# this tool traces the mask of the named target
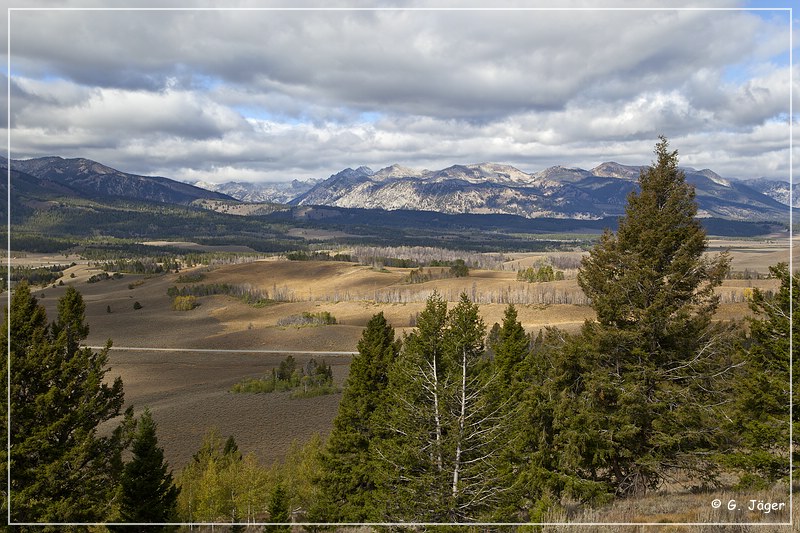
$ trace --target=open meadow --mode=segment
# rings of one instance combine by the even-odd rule
[[[127,402],[138,410],[149,407],[160,424],[159,439],[173,468],[180,469],[198,448],[206,431],[214,426],[224,435],[234,435],[243,452],[252,452],[267,463],[282,459],[293,441],[306,442],[314,433],[328,434],[341,394],[291,399],[289,392],[265,394],[233,394],[229,389],[240,380],[269,374],[288,354],[266,352],[288,351],[302,364],[312,357],[332,365],[335,385],[344,385],[351,356],[344,354],[310,355],[314,352],[354,352],[363,327],[373,314],[382,311],[401,336],[412,329],[428,295],[436,291],[453,303],[463,291],[478,303],[487,329],[501,320],[507,302],[516,303],[521,324],[532,334],[549,325],[573,332],[594,315],[577,285],[575,268],[564,268],[564,280],[540,283],[517,281],[516,270],[555,260],[575,267],[582,253],[576,252],[511,254],[494,270],[471,269],[467,277],[435,279],[446,270],[441,267],[424,268],[434,279],[417,283],[408,282],[412,268],[396,268],[330,261],[289,261],[278,258],[234,264],[195,268],[154,276],[124,274],[122,278],[86,283],[99,269],[75,258],[30,254],[12,259],[15,266],[77,262],[64,272],[63,284],[34,290],[53,318],[57,299],[71,283],[83,293],[90,329],[88,345],[101,346],[109,339],[113,341],[108,378],[123,377]],[[767,274],[769,265],[788,260],[787,241],[779,239],[710,241],[711,253],[729,249],[733,273]],[[190,311],[175,311],[168,288],[226,283],[279,301],[254,306],[227,294],[197,297],[198,306]],[[718,291],[722,301],[717,316],[721,320],[740,320],[749,313],[745,295],[754,288],[773,290],[777,285],[773,279],[728,279]],[[310,327],[280,326],[279,321],[287,317],[327,311],[336,319],[336,324]],[[203,351],[130,351],[129,347]]]

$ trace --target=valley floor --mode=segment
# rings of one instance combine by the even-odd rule
[[[256,394],[234,394],[228,391],[236,381],[268,375],[286,355],[275,353],[237,353],[224,350],[289,350],[301,365],[313,356],[333,366],[335,384],[343,386],[352,356],[341,354],[312,355],[312,352],[354,352],[364,326],[375,313],[383,312],[400,337],[412,329],[427,297],[435,290],[452,303],[464,291],[480,304],[480,311],[487,328],[500,321],[507,301],[517,304],[521,324],[534,335],[543,327],[554,326],[573,332],[594,315],[576,284],[575,271],[566,270],[566,280],[546,283],[527,283],[516,280],[516,270],[533,264],[547,254],[510,254],[504,270],[472,270],[466,278],[435,279],[421,283],[408,283],[409,268],[376,268],[351,263],[271,260],[190,270],[151,277],[127,274],[120,279],[86,283],[91,275],[100,271],[82,261],[65,272],[62,282],[79,288],[87,305],[86,317],[91,329],[87,344],[101,347],[109,338],[113,341],[108,378],[123,377],[127,402],[139,411],[149,406],[160,427],[159,436],[170,464],[178,471],[193,455],[208,429],[215,426],[223,435],[234,435],[243,451],[254,453],[267,464],[282,459],[293,442],[305,442],[315,433],[327,435],[336,412],[340,394],[307,398],[290,398],[288,393]],[[198,297],[199,306],[191,311],[174,311],[167,293],[168,287],[192,285],[178,282],[179,276],[192,272],[203,274],[198,284],[226,283],[243,286],[288,300],[257,308],[229,295]],[[766,272],[769,265],[789,256],[785,243],[739,241],[711,242],[717,248],[732,248],[733,269]],[[716,317],[721,320],[740,320],[749,313],[745,295],[755,287],[770,291],[777,286],[775,280],[728,280],[719,291],[722,302]],[[278,320],[306,312],[329,312],[337,321],[336,325],[313,327],[278,326]],[[34,290],[52,318],[64,287],[57,285]],[[32,254],[13,260],[17,264],[68,263],[76,258]],[[202,352],[130,351],[124,347],[198,349]]]

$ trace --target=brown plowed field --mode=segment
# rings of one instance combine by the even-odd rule
[[[342,394],[294,399],[288,393],[256,394],[235,394],[228,392],[231,386],[243,378],[263,375],[279,364],[283,356],[266,354],[162,352],[112,352],[110,376],[122,376],[126,397],[137,412],[147,405],[158,423],[158,438],[171,465],[178,468],[185,464],[200,446],[203,436],[210,427],[215,426],[223,436],[234,435],[240,448],[246,452],[252,452],[268,464],[281,459],[294,441],[305,442],[315,433],[327,434]],[[324,360],[333,367],[335,383],[341,385],[346,376],[350,357],[325,356]],[[299,362],[306,362],[309,356],[294,355]]]

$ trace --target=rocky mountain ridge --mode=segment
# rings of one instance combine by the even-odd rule
[[[439,170],[415,170],[395,165],[376,171],[367,167],[349,168],[331,176],[289,202],[295,205],[319,205],[352,208],[435,211],[444,213],[511,214],[531,218],[599,219],[623,214],[627,196],[635,187],[640,171],[646,167],[607,162],[590,170],[553,166],[538,172],[527,173],[508,165],[485,163],[452,166]],[[764,192],[782,191],[781,187],[757,189],[744,182],[725,179],[709,169],[698,170],[683,167],[687,181],[695,187],[700,217],[716,217],[746,220],[782,220],[788,217],[788,206]]]
[[[299,180],[295,179],[290,182],[278,182],[256,183],[237,181],[231,181],[217,184],[212,182],[202,181],[193,182],[192,185],[211,191],[222,193],[243,202],[254,203],[279,203],[286,204],[298,196],[306,192],[316,185],[325,180],[321,179]]]

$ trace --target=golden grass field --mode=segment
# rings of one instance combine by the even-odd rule
[[[536,284],[516,281],[516,269],[529,266],[548,254],[510,254],[505,270],[472,270],[469,276],[410,285],[405,280],[411,269],[390,268],[383,271],[351,263],[269,260],[215,267],[205,272],[203,283],[245,284],[271,293],[278,289],[295,300],[257,308],[228,296],[200,297],[200,306],[191,311],[174,311],[166,292],[179,276],[173,273],[149,278],[127,274],[121,279],[88,284],[85,280],[96,271],[83,262],[65,272],[64,283],[76,286],[84,296],[91,333],[86,344],[99,347],[111,338],[115,347],[132,347],[231,350],[354,351],[363,327],[372,315],[382,310],[401,336],[410,330],[415,315],[423,309],[426,296],[435,290],[453,302],[461,292],[491,301],[492,295],[524,293],[535,290],[555,298],[579,293],[574,271],[567,271],[564,281]],[[256,395],[229,393],[230,386],[243,378],[258,376],[277,366],[284,355],[251,353],[135,351],[111,350],[109,377],[122,376],[127,400],[138,411],[148,406],[159,424],[159,439],[173,468],[180,469],[199,447],[204,432],[215,426],[224,435],[233,434],[243,452],[251,452],[267,463],[281,459],[293,440],[304,441],[315,433],[327,434],[336,412],[340,394],[307,399],[290,399],[287,393]],[[530,333],[551,325],[574,331],[594,314],[588,305],[538,303],[518,306],[520,321]],[[730,249],[734,270],[755,270],[766,274],[769,265],[788,259],[787,241],[711,241],[711,249]],[[276,326],[278,319],[305,311],[328,311],[337,318],[338,325],[299,328]],[[724,299],[739,298],[750,288],[775,289],[775,280],[728,280],[719,291]],[[746,302],[722,303],[717,317],[722,320],[739,320],[749,312]],[[55,315],[55,304],[65,288],[57,286],[35,290],[52,319]],[[501,320],[506,303],[481,303],[480,310],[487,327]],[[70,263],[74,258],[31,254],[12,260],[16,264]],[[336,383],[345,383],[350,356],[324,356],[334,369]],[[295,358],[304,363],[310,356],[296,354]],[[136,300],[143,306],[139,311],[132,308]],[[375,300],[397,298],[395,303]]]

